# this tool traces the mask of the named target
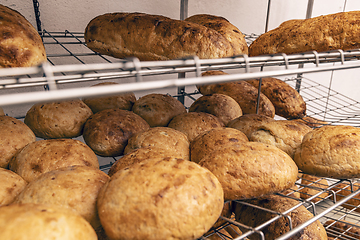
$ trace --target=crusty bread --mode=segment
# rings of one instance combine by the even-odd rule
[[[338,236],[340,235],[340,233],[343,238],[352,239],[359,239],[360,237],[360,226],[356,224],[342,219],[336,221],[329,219],[324,223],[324,227],[326,228],[328,232],[328,236]]]
[[[10,160],[15,154],[28,144],[35,141],[36,139],[35,135],[30,128],[21,121],[15,118],[8,116],[0,116],[0,136],[1,134],[0,143],[0,167],[7,168]]]
[[[0,239],[14,240],[37,239],[76,240],[82,239],[93,240],[98,240],[95,231],[87,221],[79,215],[72,211],[63,207],[45,204],[33,204],[29,203],[27,204],[13,204],[6,206],[0,208]]]
[[[224,203],[223,192],[221,185],[215,176],[209,171],[190,161],[167,157],[169,158],[151,158],[121,170],[114,174],[101,190],[98,197],[98,210],[102,226],[110,239],[174,239],[197,239],[207,232],[219,217],[222,211]]]
[[[165,94],[156,93],[152,93],[144,96],[140,98],[135,102],[133,106],[132,111],[143,118],[151,127],[166,127],[172,119],[176,116],[180,114],[186,113],[186,109],[184,105],[180,101],[173,97]]]
[[[238,117],[242,116],[242,111],[240,105],[231,97],[227,95],[222,94],[218,94],[214,93],[216,94],[202,96],[195,100],[190,106],[188,110],[190,112],[204,112],[209,113],[216,116],[226,125],[230,121]]]
[[[84,34],[86,43],[89,48],[97,52],[119,58],[134,56],[144,61],[151,60],[165,60],[181,58],[197,55],[200,58],[220,58],[234,55],[234,51],[230,42],[221,34],[215,30],[198,24],[187,21],[175,20],[164,16],[141,13],[130,13],[120,12],[118,13],[109,13],[98,16],[91,20],[87,26]]]
[[[8,205],[8,204],[12,203],[17,195],[24,189],[27,184],[27,182],[20,176],[14,172],[3,168],[0,168],[0,206]]]
[[[202,160],[201,159],[212,154],[215,149],[223,147],[230,144],[240,144],[243,142],[248,142],[248,139],[244,133],[236,129],[232,128],[228,128],[224,127],[225,128],[216,128],[203,133],[198,136],[191,142],[190,147],[190,151],[191,161],[198,163]]]
[[[282,213],[294,207],[299,204],[299,201],[286,197],[273,194],[265,197],[252,200],[248,200],[245,202],[259,206],[261,208],[257,208],[237,202],[234,203],[235,219],[241,223],[251,227],[256,227],[265,222],[279,215],[276,214],[276,213],[262,209],[263,208]],[[317,220],[294,235],[289,238],[290,240],[301,239],[323,240],[327,240],[327,236],[325,228],[322,225],[319,220]],[[276,239],[290,230],[289,220],[285,217],[281,217],[281,218],[264,227],[261,231],[263,232],[265,239]],[[290,217],[293,228],[309,220],[313,217],[313,214],[306,209],[303,204],[288,213]],[[259,235],[255,233],[247,237],[250,239],[261,239]]]
[[[329,197],[329,191],[323,190],[328,188],[329,184],[326,178],[321,178],[316,176],[305,174],[303,174],[301,178],[301,183],[302,185],[300,191],[299,189],[301,199],[306,199],[312,198],[311,200],[312,202],[316,203],[320,201],[323,201],[328,195]],[[324,192],[314,198],[311,197],[319,193],[320,192]]]
[[[9,164],[10,169],[18,174],[28,182],[30,182],[36,179],[42,174],[46,172],[64,167],[75,165],[90,166],[99,169],[99,163],[96,155],[86,144],[78,140],[72,139],[51,139],[47,140],[41,140],[30,143],[26,146],[12,158]]]
[[[91,110],[83,101],[79,100],[70,100],[66,101],[61,101],[45,103],[38,103],[33,105],[27,112],[24,120],[25,124],[30,127],[37,137],[46,139],[65,138],[70,138],[77,137],[81,135],[83,130],[83,127],[86,121],[92,114]]]
[[[225,37],[230,43],[233,49],[235,55],[248,54],[248,46],[244,36],[240,30],[223,17],[206,14],[198,14],[192,16],[185,19],[185,21],[189,21],[195,23],[196,23],[215,30]]]
[[[271,101],[275,108],[275,114],[279,116],[283,117],[287,119],[301,118],[305,116],[306,112],[306,104],[302,97],[295,89],[285,82],[279,79],[275,78],[261,78],[261,92]],[[255,87],[259,89],[259,79],[252,79],[246,81]]]
[[[313,18],[300,20],[290,20],[283,23],[278,27],[263,34],[254,41],[249,47],[249,55],[254,56],[267,54],[284,53],[288,54],[312,51],[314,50],[319,52],[337,49],[347,50],[352,49],[356,49],[360,47],[360,26],[358,22],[360,15],[360,11],[354,11],[350,12],[343,12],[315,17]]]
[[[334,178],[339,178],[339,179],[360,177],[360,129],[352,126],[339,125],[335,126],[327,125],[320,128],[314,129],[305,135],[302,143],[295,153],[294,160],[298,166],[303,172],[311,175]]]
[[[86,122],[84,126],[83,137],[85,141],[96,154],[102,156],[117,156],[122,155],[129,138],[139,132],[147,130],[149,128],[149,124],[142,118],[138,115],[130,111],[119,109],[107,109],[92,115]]]
[[[41,175],[36,179],[28,184],[20,194],[16,198],[14,202],[22,204],[26,203],[45,204],[50,204],[59,206],[74,210],[86,220],[96,229],[100,226],[100,221],[98,215],[96,202],[99,190],[108,180],[109,176],[100,170],[92,167],[82,166],[70,166],[45,173]]]
[[[96,113],[102,110],[106,109],[119,108],[125,110],[131,110],[133,105],[136,100],[135,94],[132,92],[128,92],[130,93],[124,93],[112,96],[97,97],[87,98],[82,99],[84,103],[88,106],[89,106],[93,113]],[[118,83],[112,82],[104,82],[93,85],[92,87],[110,85],[116,84]]]
[[[358,191],[360,187],[360,183],[356,182],[351,185],[348,181],[344,181],[344,182],[338,184],[334,187],[331,189],[335,192],[336,200],[337,202],[350,194],[355,191]],[[360,194],[357,194],[352,198],[347,201],[343,204],[341,206],[348,209],[352,210],[356,212],[360,212],[360,208],[357,207],[360,205]],[[331,194],[331,199],[333,199],[333,197]]]
[[[6,6],[0,5],[0,68],[15,67],[27,67],[34,66],[46,61],[46,52],[41,38],[37,31],[23,15],[16,11]]]
[[[220,148],[215,149],[209,156],[203,158],[198,164],[208,169],[218,178],[222,185],[224,192],[224,199],[229,200],[256,198],[265,195],[282,191],[291,188],[295,183],[297,179],[298,169],[293,160],[283,151],[271,145],[257,142],[245,142],[238,145],[233,144]]]
[[[177,156],[186,160],[190,160],[190,145],[189,141],[187,137],[183,132],[167,127],[154,127],[144,131],[138,133],[134,135],[129,139],[124,151],[124,154],[130,153],[132,151],[139,148],[150,146],[154,146],[159,148],[163,148],[170,152],[172,152]]]

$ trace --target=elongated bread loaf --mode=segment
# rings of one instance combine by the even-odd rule
[[[265,33],[256,39],[249,47],[249,55],[253,56],[269,54],[282,53],[291,54],[315,50],[319,52],[337,49],[348,50],[358,48],[360,47],[360,25],[358,21],[360,17],[360,11],[354,11],[350,12],[344,12],[322,16],[312,18],[303,20],[292,20],[282,23],[279,27]]]
[[[141,60],[166,60],[180,58],[197,55],[200,58],[220,58],[234,55],[234,51],[229,41],[221,34],[215,30],[196,23],[187,21],[175,20],[164,16],[141,13],[110,13],[102,15],[96,17],[90,21],[85,30],[85,40],[88,47],[93,50],[102,54],[109,55],[118,58],[123,58],[131,56],[135,56]]]

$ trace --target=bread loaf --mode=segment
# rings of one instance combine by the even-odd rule
[[[219,58],[231,56],[235,54],[231,44],[225,37],[215,30],[198,24],[187,21],[175,20],[164,16],[141,13],[130,13],[120,12],[118,13],[110,13],[98,16],[91,20],[87,26],[84,35],[87,46],[91,49],[97,52],[119,58],[134,56],[144,61],[151,60],[167,60],[187,57],[196,55],[200,58]]]
[[[300,190],[300,197],[303,199],[307,199],[311,198],[311,201],[315,203],[322,201],[328,196],[329,196],[329,191],[323,190],[328,188],[329,184],[326,178],[320,178],[312,175],[304,174],[303,174],[301,178],[301,184],[303,185]],[[323,192],[321,194],[314,198],[312,197],[315,195],[319,193],[319,192]]]
[[[288,54],[312,51],[316,51],[320,52],[337,49],[347,50],[352,49],[356,49],[360,47],[360,26],[358,22],[360,15],[360,11],[354,11],[350,12],[343,12],[315,17],[314,18],[299,20],[290,20],[283,23],[278,27],[263,34],[254,41],[249,47],[249,55],[254,56],[267,54],[284,53]]]
[[[335,236],[333,237],[340,235],[340,233],[343,238],[354,239],[359,239],[360,237],[360,226],[354,223],[347,221],[341,219],[336,221],[332,220],[327,220],[324,225],[328,232],[328,236]]]
[[[0,5],[0,68],[15,67],[27,67],[34,66],[46,61],[46,52],[41,37],[37,31],[23,15],[16,11],[6,6]]]
[[[27,182],[20,176],[14,172],[3,168],[0,168],[0,206],[2,206],[10,204],[14,201],[17,195],[24,189],[27,184]]]

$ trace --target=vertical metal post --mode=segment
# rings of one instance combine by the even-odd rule
[[[33,4],[35,15],[36,23],[38,32],[42,35],[42,32],[41,34],[42,30],[41,25],[40,15],[39,4],[38,0],[33,0]]]
[[[265,32],[267,32],[268,31],[269,21],[270,12],[271,0],[268,0],[268,4],[267,11],[266,19]]]

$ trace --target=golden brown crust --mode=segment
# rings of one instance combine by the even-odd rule
[[[244,36],[240,30],[223,17],[210,15],[206,14],[197,14],[199,15],[194,15],[185,19],[187,21],[193,22],[215,30],[225,37],[230,43],[233,49],[235,55],[248,54],[248,47]]]
[[[303,172],[311,175],[341,179],[348,178],[355,178],[360,176],[360,129],[350,126],[339,125],[335,126],[328,125],[312,130],[304,136],[303,141],[300,148],[298,148],[294,156],[294,160],[298,166]]]
[[[303,174],[301,178],[301,184],[306,186],[302,186],[300,190],[300,197],[303,199],[308,199],[312,197],[320,192],[324,192],[322,193],[316,197],[311,199],[312,202],[316,203],[323,200],[329,195],[329,191],[325,191],[322,189],[325,189],[329,187],[329,185],[328,181],[324,178],[320,178],[312,175],[304,174]]]
[[[242,116],[242,111],[240,106],[232,97],[222,94],[215,94],[210,95],[202,96],[195,100],[191,105],[188,110],[190,112],[205,112],[216,116],[226,125],[230,121],[238,117]]]
[[[181,114],[173,118],[170,122],[168,126],[169,127],[185,133],[189,139],[190,143],[199,135],[203,133],[212,129],[221,128],[225,125],[215,116],[207,113],[201,112],[189,112],[187,113]]]
[[[334,236],[342,234],[343,237],[348,237],[352,239],[359,239],[360,235],[360,226],[356,224],[349,222],[350,221],[340,220],[336,221],[332,220],[329,220],[325,222],[324,226],[328,231],[328,235],[330,236]],[[334,234],[330,234],[333,232],[335,232]]]
[[[222,185],[224,192],[224,199],[230,200],[254,198],[269,194],[279,192],[288,189],[294,185],[297,179],[298,169],[295,163],[286,153],[271,145],[255,142],[246,142],[239,145],[234,144],[219,148],[214,150],[211,155],[202,159],[199,164],[200,165],[207,168],[218,178]]]
[[[92,167],[80,166],[71,166],[44,173],[35,180],[29,183],[21,193],[17,197],[14,203],[18,203],[22,204],[27,203],[46,204],[50,204],[64,207],[75,211],[91,224],[96,230],[100,225],[100,221],[98,215],[96,202],[99,190],[108,180],[109,176],[100,170]]]
[[[72,139],[52,139],[48,140],[40,140],[29,144],[25,147],[17,154],[12,158],[9,164],[9,168],[21,176],[29,183],[39,177],[43,173],[64,167],[75,165],[90,166],[99,169],[99,163],[96,155],[86,144],[78,140]]]
[[[169,95],[156,93],[152,93],[144,96],[140,98],[136,101],[133,106],[132,111],[140,116],[147,121],[150,127],[166,127],[173,118],[179,114],[186,113],[186,109],[184,105],[180,101]]]
[[[202,160],[201,159],[212,154],[215,149],[223,147],[230,144],[240,144],[243,142],[248,142],[248,139],[245,134],[238,130],[233,128],[229,128],[223,127],[225,128],[218,128],[210,130],[198,136],[191,142],[190,147],[190,151],[191,161],[198,163]]]
[[[238,81],[234,82],[231,82],[214,84],[198,86],[199,91],[204,95],[218,93],[227,95],[233,98],[240,106],[242,110],[243,114],[252,114],[256,113],[257,104],[258,98],[258,89],[253,86],[249,83],[245,81]],[[273,118],[275,115],[275,110],[274,106],[268,98],[262,93],[260,93],[260,98],[258,114],[265,115]],[[209,75],[225,75],[217,71],[218,72],[213,72]],[[209,74],[204,73],[203,76],[208,76]]]
[[[277,28],[267,32],[256,39],[249,47],[249,55],[254,56],[267,54],[284,53],[288,54],[312,51],[314,50],[319,52],[337,49],[347,50],[351,49],[355,49],[360,47],[359,35],[360,29],[358,22],[360,15],[360,11],[354,11],[350,12],[343,12],[316,17],[302,20],[291,20],[283,23]]]
[[[261,83],[261,92],[271,101],[275,108],[275,114],[288,119],[301,118],[305,116],[306,112],[306,104],[301,95],[293,88],[288,84],[280,79],[274,78],[262,78]],[[259,79],[253,79],[246,81],[256,88],[259,88]]]
[[[59,206],[40,204],[32,204],[13,204],[6,206],[0,208],[0,239],[14,240],[25,239],[46,239],[69,240],[76,240],[80,239],[97,240],[97,237],[95,232],[91,225],[79,215],[70,210]]]
[[[92,114],[91,110],[83,101],[79,100],[70,100],[66,101],[55,102],[45,103],[39,103],[32,106],[27,112],[24,120],[25,124],[30,127],[37,137],[46,139],[65,138],[70,138],[77,137],[81,135],[83,130],[83,127],[86,121]]]
[[[1,185],[0,190],[0,206],[2,206],[10,204],[14,201],[17,195],[24,189],[27,184],[27,182],[20,176],[14,172],[3,168],[0,168],[0,181]]]
[[[168,127],[154,127],[145,131],[138,133],[134,135],[129,139],[124,151],[124,154],[130,153],[132,151],[139,148],[150,146],[154,146],[159,148],[163,148],[177,155],[177,156],[186,160],[190,159],[190,153],[189,147],[190,149],[190,144],[188,139],[186,135],[182,132]]]
[[[36,29],[18,12],[12,9],[2,5],[0,5],[0,68],[15,67],[28,67],[36,65],[46,61],[46,52],[41,38]]]
[[[136,100],[135,94],[132,92],[128,92],[130,93],[123,93],[118,95],[112,96],[99,97],[91,98],[86,98],[82,99],[85,104],[89,106],[93,113],[96,113],[102,110],[106,109],[119,108],[125,110],[131,110],[133,105]],[[109,85],[116,84],[118,83],[112,82],[105,82],[97,84],[96,84],[91,87]]]
[[[139,132],[147,130],[149,127],[148,123],[138,115],[130,111],[118,109],[107,109],[92,115],[85,124],[83,135],[85,141],[96,154],[102,156],[117,156],[122,155],[129,138]]]
[[[127,239],[197,239],[210,229],[220,215],[224,205],[223,192],[220,183],[211,172],[190,161],[172,158],[158,158],[146,160],[119,171],[110,179],[100,191],[98,199],[98,209],[102,225],[110,239],[122,238]]]
[[[293,159],[296,150],[301,145],[304,135],[311,131],[313,129],[308,126],[304,124],[287,120],[273,120],[275,121],[264,122],[254,131],[250,135],[249,140],[252,141],[260,142],[276,146],[277,147],[287,153]]]
[[[351,189],[351,186],[349,182],[346,181],[336,185],[336,187],[332,188],[336,195],[336,201],[338,201],[342,199],[350,194],[354,191],[355,191],[359,190],[360,186],[360,184],[358,183],[353,183]],[[360,194],[357,194],[352,198],[347,201],[343,204],[342,205],[343,207],[348,209],[353,210],[356,212],[360,212],[360,209],[356,206],[359,206],[360,202]],[[332,195],[331,198],[332,199],[333,199]]]
[[[21,121],[12,117],[8,116],[0,116],[0,136],[1,134],[0,143],[0,167],[7,168],[10,160],[14,155],[28,144],[35,141],[36,139],[35,135],[30,128]]]
[[[248,226],[255,227],[277,216],[277,214],[257,208],[256,208],[239,203],[235,203],[235,214],[236,220]],[[299,201],[293,199],[276,195],[270,195],[262,198],[251,200],[247,200],[250,204],[254,204],[263,208],[272,210],[278,212],[284,212],[299,204]],[[322,224],[317,220],[293,236],[288,239],[292,240],[299,239],[327,240],[327,236],[326,231]],[[289,221],[286,217],[282,217],[262,229],[265,239],[275,239],[284,234],[290,230]],[[301,205],[288,214],[291,218],[293,228],[305,222],[313,217],[313,214],[308,211],[303,205]],[[251,234],[248,239],[259,239],[259,234]]]
[[[200,58],[220,58],[234,55],[233,49],[229,41],[218,32],[214,30],[198,24],[187,21],[176,20],[158,15],[153,15],[142,13],[110,13],[102,15],[96,17],[90,21],[85,30],[85,40],[88,47],[97,52],[119,58],[134,56],[144,61],[151,60],[165,60],[181,58],[197,55]]]

